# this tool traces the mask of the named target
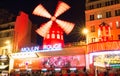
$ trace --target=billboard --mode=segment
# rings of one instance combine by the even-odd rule
[[[120,68],[120,51],[110,51],[106,52],[98,52],[98,54],[94,54],[93,57],[94,66],[108,67],[119,68]]]
[[[14,69],[33,69],[34,71],[34,69],[49,68],[63,68],[78,67],[85,67],[85,55],[78,55],[74,56],[60,56],[50,57],[36,58],[25,58],[15,59],[14,62]]]

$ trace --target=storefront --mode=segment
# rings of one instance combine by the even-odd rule
[[[88,51],[89,59],[88,57],[89,62],[88,60],[89,64],[89,67],[93,67],[92,68],[96,67],[100,68],[99,67],[107,69],[118,68],[120,68],[120,41],[108,41],[110,42],[105,42],[93,43],[88,45]]]
[[[0,55],[0,74],[8,76],[6,75],[8,75],[9,63],[9,59],[7,55]]]
[[[57,71],[61,72],[63,70],[70,70],[71,67],[71,69],[74,68],[79,69],[84,68],[86,63],[85,60],[85,45],[84,47],[80,48],[82,47],[65,48],[61,50],[57,51],[59,50],[55,51],[48,51],[48,49],[45,53],[45,50],[43,53],[43,49],[41,52],[36,51],[38,52],[26,52],[14,53],[9,56],[10,58],[10,64],[11,66],[9,70],[11,71],[12,70],[20,70],[18,71],[23,70],[33,70],[31,71],[39,70],[43,71],[43,70],[45,71],[50,70],[54,70],[55,72],[59,72]]]

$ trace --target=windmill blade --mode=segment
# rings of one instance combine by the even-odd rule
[[[64,30],[66,34],[69,34],[72,30],[73,29],[75,24],[70,22],[65,21],[57,19],[56,21],[59,26]]]
[[[39,16],[47,18],[51,18],[51,16],[49,12],[40,4],[33,10],[33,14]]]
[[[52,21],[48,21],[48,22],[41,25],[41,27],[36,30],[37,33],[43,37],[46,37],[47,33],[48,33],[50,28],[52,24]]]
[[[54,16],[57,17],[59,16],[70,8],[70,6],[65,3],[61,1],[59,1],[57,6],[56,9]]]

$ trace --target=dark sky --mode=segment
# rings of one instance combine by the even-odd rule
[[[32,15],[32,12],[35,7],[39,4],[41,4],[39,3],[43,4],[46,9],[52,14],[54,13],[55,7],[58,1],[59,0],[0,0],[0,8],[3,8],[8,9],[15,14],[18,14],[19,11],[23,11],[29,14],[29,16],[32,22],[36,24],[40,24],[44,22],[45,20],[43,18]],[[84,21],[85,21],[84,13],[85,5],[85,0],[60,0],[66,2],[69,6],[70,4],[71,9],[66,12],[59,17],[59,19],[65,20],[68,21],[75,23],[76,26],[75,27],[72,32],[68,35],[64,34],[66,35],[64,35],[65,43],[71,42],[74,42],[79,41],[83,39],[83,37],[80,33],[80,30],[81,32],[83,26],[85,25]]]

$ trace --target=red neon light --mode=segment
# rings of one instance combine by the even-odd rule
[[[64,44],[63,37],[63,32],[64,30],[66,34],[69,34],[72,30],[74,26],[74,24],[70,22],[59,20],[55,18],[59,16],[62,14],[69,9],[70,9],[70,6],[65,3],[61,1],[59,1],[57,6],[56,9],[56,10],[53,16],[52,17],[49,13],[41,4],[36,7],[33,12],[33,14],[39,16],[47,18],[50,18],[50,21],[41,25],[40,28],[37,29],[36,32],[43,37],[44,37],[43,45],[52,45],[60,43],[61,43],[63,48]]]

